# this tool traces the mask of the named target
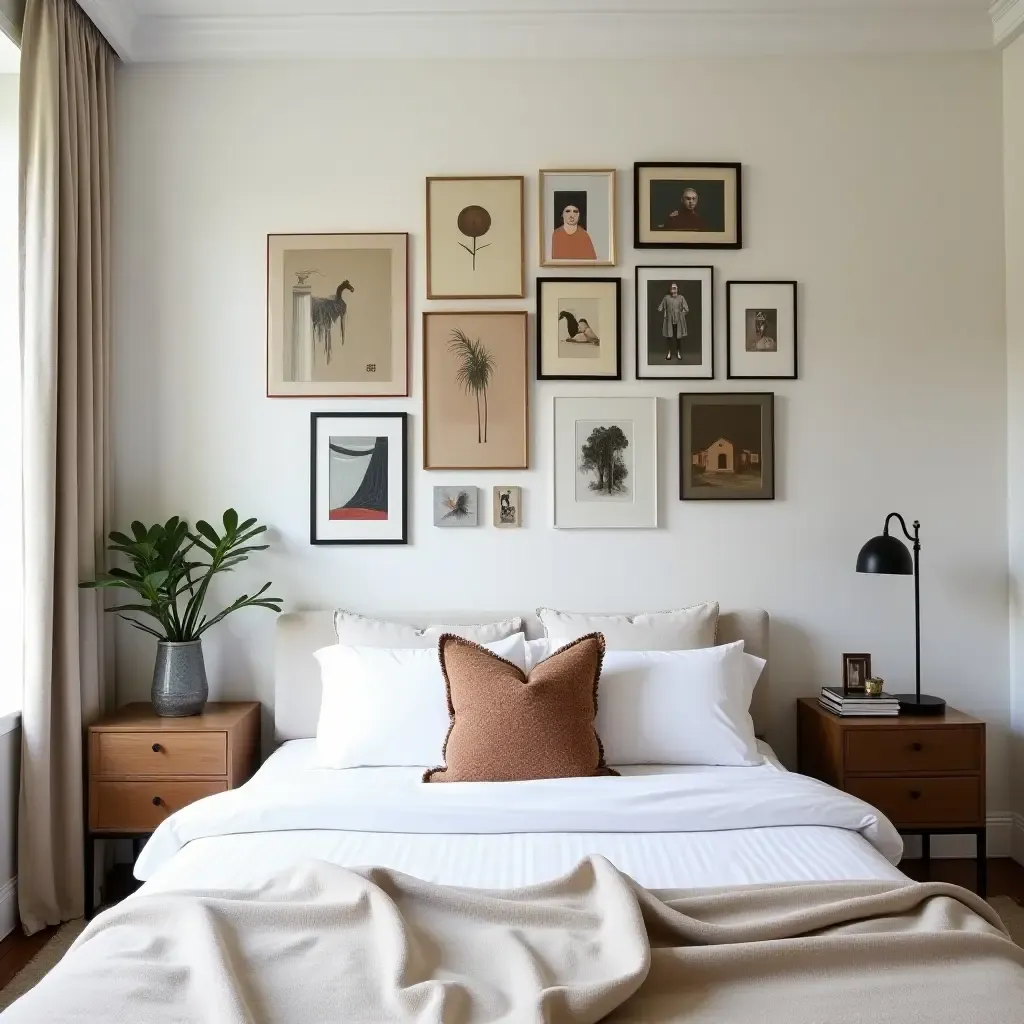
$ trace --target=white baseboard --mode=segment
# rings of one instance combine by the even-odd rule
[[[1024,817],[1007,812],[989,814],[986,819],[987,829],[987,854],[988,858],[1013,856],[1024,864],[1024,828]],[[973,835],[934,835],[931,839],[930,850],[932,858],[955,858],[972,859],[976,857],[976,842]],[[916,836],[905,836],[905,859],[919,859],[921,854],[921,839]]]
[[[10,880],[0,888],[0,938],[4,938],[14,930],[18,923],[17,878]]]

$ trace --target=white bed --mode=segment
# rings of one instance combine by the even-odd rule
[[[313,858],[349,867],[373,865],[396,869],[431,882],[488,888],[518,887],[561,877],[589,854],[603,855],[645,887],[660,889],[851,879],[906,880],[896,867],[903,845],[891,824],[874,808],[816,782],[785,772],[764,742],[765,764],[754,768],[666,767],[621,768],[623,778],[428,787],[419,783],[419,768],[324,770],[311,766],[320,684],[312,651],[333,641],[330,612],[282,616],[279,623],[275,719],[276,735],[283,744],[244,788],[196,803],[164,822],[136,864],[142,894],[186,889],[255,887],[272,874]],[[723,614],[719,642],[744,638],[751,654],[768,655],[768,619],[763,611]],[[756,723],[769,703],[767,676],[759,684],[752,710]],[[481,621],[485,616],[430,616],[432,621]],[[537,635],[537,620],[528,619],[527,633]]]

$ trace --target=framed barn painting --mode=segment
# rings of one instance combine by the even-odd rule
[[[494,176],[490,177],[428,177],[426,199],[427,299],[520,298],[525,297],[525,269],[524,178],[520,176]]]
[[[717,394],[680,394],[680,500],[773,500],[775,495],[774,430],[774,395],[770,393],[721,393]]]
[[[408,416],[404,413],[313,413],[311,419],[311,464],[310,543],[316,545],[339,544],[408,544],[407,454]]]
[[[712,267],[680,267],[647,266],[636,268],[636,373],[638,379],[710,379],[714,377],[714,272]]]
[[[703,248],[737,249],[742,247],[742,168],[740,163],[690,163],[655,162],[634,164],[634,247],[642,249]]]
[[[554,480],[555,502],[555,527],[560,529],[603,528],[656,528],[658,524],[657,489],[657,399],[622,397],[579,398],[555,397],[554,402],[555,440]]]
[[[450,312],[423,313],[423,368],[424,384],[423,455],[424,469],[528,469],[529,455],[527,312]]]
[[[380,397],[408,395],[408,234],[369,234],[268,235],[268,298],[267,397]]]
[[[620,296],[621,282],[620,278],[559,277],[537,279],[537,377],[541,380],[621,380]]]
[[[729,281],[727,285],[727,374],[730,379],[796,379],[798,375],[797,281],[758,282],[750,281]]]
[[[611,266],[615,264],[615,218],[615,170],[541,170],[539,180],[541,266]]]

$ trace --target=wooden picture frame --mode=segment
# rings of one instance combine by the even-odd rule
[[[523,527],[522,487],[516,486],[494,486],[493,491],[493,525],[500,529],[514,529]]]
[[[794,281],[734,281],[726,282],[727,340],[727,379],[797,379],[799,342],[798,283]]]
[[[539,171],[538,212],[540,257],[539,262],[542,267],[607,267],[616,265],[616,171],[612,169],[555,169]],[[575,212],[566,215],[571,205]]]
[[[866,680],[871,678],[871,655],[866,653],[847,653],[842,655],[843,665],[843,677],[842,682],[843,696],[866,696]]]
[[[733,162],[680,162],[663,161],[634,163],[634,247],[638,249],[742,249],[742,164]]]
[[[573,277],[539,277],[537,283],[536,355],[538,380],[562,380],[618,381],[622,379],[621,278]]]
[[[636,333],[635,340],[637,380],[675,379],[713,379],[715,374],[715,323],[714,268],[710,266],[637,266],[635,273]],[[677,311],[671,308],[678,297],[683,299],[683,307]],[[681,329],[686,331],[686,337],[680,337]]]

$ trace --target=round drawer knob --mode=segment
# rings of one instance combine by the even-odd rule
[[[911,799],[916,800],[921,797],[921,792],[916,790],[912,790],[909,795]]]
[[[919,742],[915,742],[911,744],[911,750],[915,752],[921,752],[923,749],[923,745]]]
[[[152,800],[153,805],[159,807],[162,802],[161,798],[158,796],[154,796]]]
[[[159,743],[154,743],[152,746],[152,750],[155,754],[161,752],[162,748]]]

